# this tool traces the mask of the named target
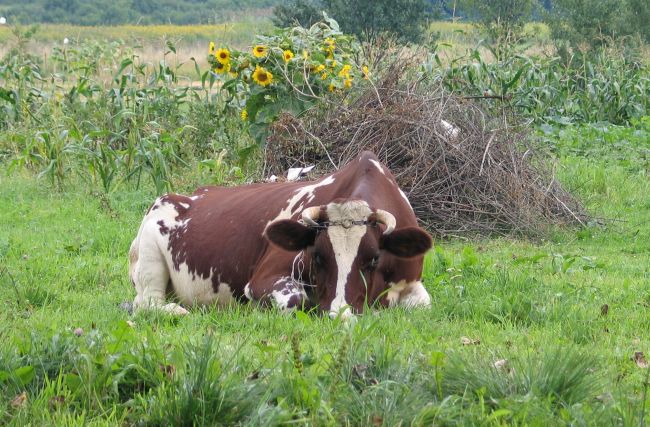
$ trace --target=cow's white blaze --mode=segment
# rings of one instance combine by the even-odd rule
[[[328,234],[337,266],[337,279],[335,295],[330,307],[330,317],[342,316],[347,317],[352,314],[348,307],[349,303],[345,299],[345,285],[352,268],[353,262],[357,255],[361,241],[367,230],[365,225],[350,225],[349,227],[341,225],[333,225],[328,228]],[[327,213],[330,223],[337,223],[349,221],[364,221],[372,212],[368,205],[365,201],[350,201],[341,204],[331,203],[327,205]],[[344,311],[339,313],[344,307]]]
[[[335,178],[329,175],[328,177],[319,182],[299,188],[291,198],[287,200],[287,206],[283,209],[280,212],[276,217],[267,222],[267,226],[275,221],[285,219],[289,219],[295,215],[298,212],[304,210],[305,204],[309,204],[315,197],[314,191],[320,187],[326,186],[334,182]],[[308,198],[305,202],[298,204],[304,197]]]
[[[431,305],[431,297],[424,287],[421,281],[410,281],[402,280],[396,283],[389,283],[390,288],[386,295],[390,307],[394,307],[398,305],[408,308],[419,307],[427,307]]]

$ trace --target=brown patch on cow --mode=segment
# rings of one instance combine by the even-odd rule
[[[169,234],[170,230],[165,224],[163,220],[159,220],[157,223],[158,226],[159,224],[159,231],[161,235],[165,235]]]

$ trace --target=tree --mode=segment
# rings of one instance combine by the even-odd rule
[[[624,19],[627,1],[617,0],[554,0],[552,10],[547,16],[546,21],[551,30],[552,36],[555,40],[563,40],[574,46],[585,45],[596,47],[604,45],[615,37],[626,33]]]
[[[363,40],[374,40],[380,35],[389,34],[404,42],[420,42],[426,33],[428,23],[433,11],[433,7],[429,0],[293,0],[287,7],[275,7],[274,12],[276,25],[290,26],[297,22],[304,26],[315,22],[316,18],[320,19],[321,10],[326,12],[338,22],[342,31],[354,35]]]

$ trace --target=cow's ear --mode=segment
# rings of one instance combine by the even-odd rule
[[[381,237],[381,248],[396,256],[404,258],[409,258],[424,254],[432,247],[432,240],[428,233],[417,227],[406,227],[394,231],[390,234]]]
[[[299,251],[304,249],[309,246],[313,245],[316,237],[316,230],[308,227],[292,220],[280,220],[274,222],[268,226],[265,233],[268,240],[279,247],[289,251]]]

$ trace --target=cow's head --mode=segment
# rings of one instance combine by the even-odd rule
[[[432,246],[431,237],[423,230],[417,227],[408,227],[397,229],[395,215],[380,209],[372,210],[365,201],[353,200],[349,201],[335,201],[326,205],[307,208],[302,213],[302,221],[280,220],[270,224],[266,231],[267,238],[279,247],[291,251],[304,251],[304,259],[309,268],[310,284],[316,291],[319,307],[328,311],[333,318],[343,309],[350,308],[354,312],[361,312],[366,304],[371,305],[384,294],[391,282],[396,283],[402,280],[419,280],[422,266],[421,256]],[[402,271],[405,266],[412,271]],[[350,314],[347,310],[342,314]]]

